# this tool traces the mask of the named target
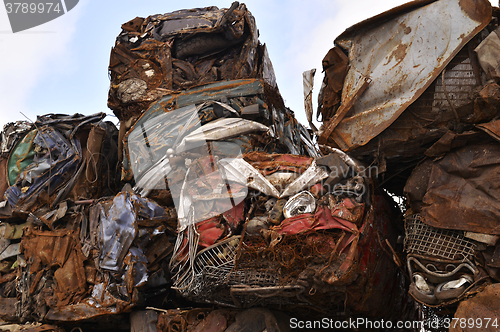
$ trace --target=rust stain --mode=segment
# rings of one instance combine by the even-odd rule
[[[478,22],[482,22],[491,20],[492,10],[491,5],[489,1],[481,0],[460,0],[459,5],[464,12],[472,19]]]
[[[396,66],[403,61],[407,53],[407,50],[409,45],[407,44],[398,44],[398,45],[391,53],[388,57],[387,61],[385,65],[389,64],[393,58],[395,62],[396,62],[394,66]]]

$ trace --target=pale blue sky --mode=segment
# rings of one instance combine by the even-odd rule
[[[107,70],[110,52],[122,24],[137,16],[146,17],[150,15],[188,8],[212,6],[228,8],[232,1],[208,0],[161,1],[153,0],[144,1],[132,0],[81,0],[75,8],[63,16],[45,24],[26,31],[12,34],[4,6],[0,8],[0,131],[5,123],[24,119],[22,112],[34,121],[37,114],[55,113],[72,114],[76,113],[89,114],[100,112],[113,113],[106,107],[109,82]],[[321,72],[321,60],[333,45],[333,40],[348,27],[362,20],[406,2],[402,0],[312,0],[308,1],[300,0],[283,1],[275,0],[249,0],[244,2],[255,17],[260,34],[260,43],[266,43],[275,71],[279,88],[287,106],[293,110],[300,121],[306,125],[303,103],[302,72],[317,67],[314,103],[316,108],[316,97],[323,76]]]

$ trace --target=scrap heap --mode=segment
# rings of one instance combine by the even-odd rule
[[[291,317],[326,317],[336,320],[365,317],[398,320],[417,319],[413,300],[430,307],[458,308],[458,318],[467,310],[481,311],[481,296],[497,302],[495,282],[500,280],[498,184],[500,121],[497,116],[500,99],[498,12],[485,0],[416,0],[353,26],[335,40],[335,46],[323,60],[325,76],[319,99],[318,113],[324,123],[320,130],[303,128],[282,101],[265,45],[260,45],[255,20],[244,4],[233,3],[229,9],[206,7],[134,19],[124,24],[110,55],[110,86],[108,104],[120,121],[119,130],[102,115],[41,115],[34,124],[19,122],[6,125],[1,136],[0,168],[5,176],[0,181],[0,298],[0,316],[6,321],[51,323],[45,330],[66,328],[165,331],[201,330],[215,325],[219,331],[289,330]],[[404,225],[400,219],[401,211],[390,195],[407,196]],[[309,134],[318,135],[319,150]],[[312,107],[306,112],[312,124]]]
[[[33,123],[12,123],[3,128],[1,166],[6,176],[2,181],[1,246],[0,314],[4,320],[23,322],[30,321],[52,323],[65,327],[132,329],[140,327],[155,330],[187,329],[187,325],[208,324],[213,319],[224,319],[219,328],[237,329],[258,317],[268,317],[262,323],[285,322],[286,314],[276,314],[264,308],[242,309],[271,306],[292,314],[343,315],[387,317],[406,304],[404,281],[388,250],[396,245],[396,233],[392,228],[393,209],[385,195],[375,191],[372,178],[362,165],[339,150],[323,157],[304,128],[282,101],[265,45],[260,45],[255,20],[244,4],[235,3],[228,9],[209,7],[138,18],[124,24],[111,53],[109,69],[111,81],[108,104],[120,121],[119,131],[112,123],[103,121],[104,113],[90,116],[45,115]],[[171,308],[205,303],[227,307],[219,311],[196,309],[186,311]],[[168,310],[157,318],[156,311],[144,310],[146,304]]]
[[[362,22],[348,29],[335,40],[335,45],[323,60],[325,73],[324,84],[319,101],[318,116],[322,115],[323,125],[318,133],[320,146],[326,152],[333,148],[339,148],[367,164],[377,166],[381,174],[379,181],[386,190],[407,200],[404,224],[406,264],[412,283],[408,291],[416,301],[428,307],[446,309],[452,316],[458,306],[455,318],[485,317],[500,304],[498,296],[500,259],[500,220],[498,174],[500,174],[499,153],[500,122],[499,118],[500,94],[499,9],[482,0],[440,0],[411,2]]]

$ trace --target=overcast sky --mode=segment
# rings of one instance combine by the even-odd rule
[[[232,1],[208,0],[204,1],[196,0],[172,1],[158,0],[139,1],[135,0],[81,0],[75,8],[57,19],[29,30],[12,34],[5,7],[0,8],[0,131],[7,122],[25,120],[21,112],[34,121],[37,115],[51,113],[72,114],[76,113],[89,114],[100,112],[112,113],[107,107],[107,94],[109,85],[108,68],[110,51],[120,30],[121,25],[137,16],[144,17],[155,14],[166,13],[181,9],[211,6],[228,9]],[[317,95],[322,77],[321,60],[333,45],[333,40],[348,27],[367,18],[406,2],[402,0],[293,0],[289,1],[269,0],[250,0],[244,2],[255,17],[260,34],[260,42],[266,44],[274,67],[279,88],[287,106],[293,110],[300,121],[306,125],[303,103],[302,72],[317,67],[315,91]],[[316,109],[316,95],[314,100]]]

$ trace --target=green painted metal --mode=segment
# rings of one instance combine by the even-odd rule
[[[9,186],[13,185],[19,175],[33,160],[35,153],[33,145],[33,141],[37,133],[36,129],[27,133],[16,145],[12,151],[9,157],[7,166],[7,170]]]

